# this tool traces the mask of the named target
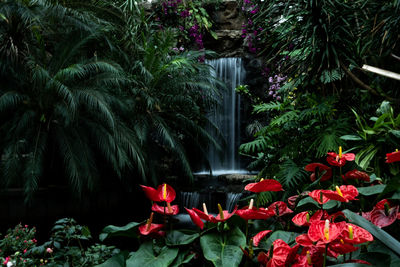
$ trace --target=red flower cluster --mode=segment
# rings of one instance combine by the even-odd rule
[[[355,159],[355,154],[351,153],[342,154],[342,148],[343,147],[339,146],[339,153],[337,154],[334,152],[328,152],[327,162],[331,165],[334,166],[341,167],[345,165],[347,161],[354,161]]]
[[[370,212],[366,212],[362,214],[362,216],[380,228],[388,226],[395,222],[398,219],[400,219],[399,209],[399,205],[394,205],[389,201],[387,199],[383,199],[375,205],[375,206]]]

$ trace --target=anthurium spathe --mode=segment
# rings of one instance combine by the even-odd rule
[[[357,200],[355,196],[358,196],[358,192],[357,188],[352,185],[343,185],[339,187],[337,185],[335,191],[329,190],[325,190],[324,192],[324,196],[331,200],[336,200],[342,202],[348,202],[352,200]]]
[[[380,228],[385,227],[390,225],[397,220],[399,213],[399,207],[398,205],[394,205],[389,201],[387,199],[383,199],[375,205],[371,212],[363,213],[363,217],[369,220],[374,224]]]
[[[324,181],[329,180],[332,176],[332,170],[330,167],[320,163],[312,163],[305,166],[305,170],[312,173],[310,176],[311,181],[315,181],[320,175],[321,177],[320,181]],[[322,177],[321,175],[322,173]]]
[[[314,190],[309,193],[308,195],[313,199],[320,204],[324,204],[330,200],[330,199],[325,196],[324,193],[329,190],[323,190],[317,189],[319,190]]]
[[[400,161],[400,151],[398,151],[397,148],[395,152],[387,153],[386,156],[386,163],[391,163]]]
[[[337,154],[334,152],[328,152],[327,161],[330,165],[335,166],[341,167],[345,165],[347,161],[354,161],[355,159],[355,154],[351,153],[342,153],[342,148],[343,147],[339,146],[339,153]]]
[[[360,180],[368,182],[370,181],[370,177],[366,172],[360,171],[355,169],[355,170],[348,171],[343,177],[342,175],[342,177],[345,182],[350,179],[356,180]]]
[[[160,214],[167,215],[175,215],[179,213],[179,209],[178,205],[172,205],[172,207],[168,201],[166,206],[160,206],[155,203],[154,202],[151,209],[156,212]]]
[[[308,211],[301,212],[297,214],[292,218],[292,222],[298,226],[307,226],[311,225],[311,222],[314,221],[319,221],[323,219],[328,217],[328,213],[324,210],[317,210],[311,217]]]
[[[152,212],[149,219],[147,220],[146,224],[139,226],[139,228],[138,228],[141,235],[149,235],[154,233],[158,233],[164,226],[163,224],[156,224],[152,223],[153,219],[154,213]]]
[[[262,239],[267,235],[273,231],[270,230],[266,230],[262,231],[256,234],[252,239],[253,240],[253,244],[256,248],[257,247]]]
[[[293,213],[293,211],[289,208],[288,207],[286,203],[281,201],[277,201],[273,203],[268,207],[268,210],[273,211],[276,216],[282,216],[286,214]]]
[[[345,243],[356,244],[361,244],[367,242],[373,241],[373,237],[371,233],[370,233],[366,230],[356,225],[349,223],[347,223],[345,228],[344,228],[342,233],[341,238]]]
[[[173,201],[176,197],[176,193],[174,189],[169,185],[165,183],[163,184],[158,186],[157,190],[153,188],[148,186],[140,185],[144,191],[146,195],[151,201],[160,202],[165,201],[169,203]]]
[[[277,180],[271,179],[261,179],[261,181],[254,183],[250,183],[246,185],[244,189],[252,192],[257,193],[269,191],[283,191],[283,189],[281,185]]]
[[[267,267],[278,267],[289,266],[294,260],[296,256],[299,246],[300,245],[295,245],[295,246],[291,248],[286,242],[280,239],[278,239],[273,242],[272,256],[271,254],[270,256],[270,252],[266,253],[262,252],[258,255],[258,261],[263,264],[266,264]]]
[[[188,213],[190,217],[193,222],[194,223],[202,230],[204,226],[204,223],[196,212],[190,209],[185,208],[185,209]]]
[[[337,239],[341,234],[343,230],[346,226],[346,222],[330,223],[328,219],[324,221],[316,221],[312,222],[307,233],[310,239],[314,242],[321,241],[324,243],[329,243]]]
[[[213,223],[222,222],[226,221],[227,220],[234,215],[237,210],[238,207],[236,205],[234,209],[230,214],[230,212],[226,210],[222,210],[222,208],[220,204],[218,204],[218,206],[219,212],[217,216],[209,215],[206,209],[206,208],[204,210],[204,212],[195,208],[192,209],[200,218]],[[205,205],[203,203],[203,207],[205,207]]]

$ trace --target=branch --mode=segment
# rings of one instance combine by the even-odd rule
[[[379,93],[374,89],[362,81],[356,76],[341,62],[340,63],[340,64],[342,68],[353,81],[360,86],[365,89],[372,93],[374,95],[383,97],[390,101],[395,102],[400,102],[400,99],[391,98],[391,97],[384,95],[383,95]]]

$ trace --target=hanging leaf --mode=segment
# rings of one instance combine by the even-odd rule
[[[381,193],[384,189],[385,189],[386,185],[373,185],[375,186],[361,187],[357,188],[359,194],[367,196]]]
[[[166,244],[169,246],[186,245],[191,243],[195,240],[200,236],[199,233],[197,233],[189,235],[177,230],[175,230],[168,233],[166,239]]]
[[[99,236],[99,241],[103,241],[107,238],[115,236],[138,237],[137,236],[137,227],[145,222],[136,223],[138,222],[132,222],[124,226],[120,227],[112,225],[107,226],[103,229],[101,234]]]
[[[163,247],[158,255],[154,254],[153,246],[151,242],[146,242],[141,245],[137,252],[131,253],[131,255],[126,262],[126,267],[142,267],[146,266],[157,267],[166,267],[170,265],[174,260],[177,257],[179,249],[175,248]]]
[[[217,267],[228,267],[239,266],[242,258],[243,254],[239,246],[246,247],[246,240],[245,236],[238,227],[237,227],[232,230],[223,234],[215,233],[208,234],[201,237],[200,240],[201,247],[205,258],[213,263]]]
[[[171,267],[179,267],[186,263],[188,263],[192,260],[195,255],[195,253],[190,252],[192,251],[186,250],[188,251],[179,251],[178,255],[172,264]]]
[[[103,263],[95,266],[98,267],[124,267],[126,266],[125,259],[127,255],[124,255],[128,253],[126,253],[122,252],[115,255]]]
[[[266,241],[261,243],[259,246],[259,247],[264,249],[269,250],[272,244],[275,240],[280,239],[284,241],[288,244],[291,245],[291,243],[293,243],[298,235],[301,235],[298,233],[294,232],[290,232],[278,230],[279,231],[274,231]]]

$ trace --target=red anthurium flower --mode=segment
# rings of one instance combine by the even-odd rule
[[[235,213],[243,219],[245,220],[256,219],[267,219],[274,216],[275,215],[274,211],[267,209],[262,208],[258,208],[254,207],[251,209],[248,207],[244,207],[244,208],[237,210]]]
[[[366,242],[373,241],[373,236],[366,230],[356,225],[349,223],[348,222],[345,228],[344,228],[342,233],[341,238],[345,243],[356,244],[361,244]]]
[[[271,254],[268,252],[266,256],[263,254],[258,256],[258,261],[263,260],[260,262],[265,263],[267,259],[268,260],[267,265],[267,267],[276,267],[289,266],[294,260],[299,247],[299,245],[295,245],[292,249],[286,242],[280,239],[278,239],[273,242],[272,257],[268,254]]]
[[[161,214],[168,215],[175,215],[179,213],[179,209],[178,205],[172,205],[172,207],[168,201],[166,207],[157,205],[156,203],[153,203],[151,210]]]
[[[315,221],[319,221],[323,219],[328,217],[328,213],[324,210],[317,210],[311,217],[308,211],[302,212],[299,213],[292,218],[292,222],[299,226],[307,226],[311,225],[311,222]]]
[[[386,156],[386,163],[391,163],[400,161],[400,151],[398,151],[397,148],[395,152],[387,153]]]
[[[362,180],[368,182],[370,181],[370,176],[365,172],[360,171],[355,169],[355,170],[348,171],[343,177],[342,175],[343,180],[346,182],[348,181],[346,180],[353,179]]]
[[[330,223],[328,219],[324,221],[316,221],[312,222],[309,228],[308,233],[309,238],[314,242],[318,241],[322,241],[324,243],[329,243],[337,239],[341,234],[346,225],[346,222]]]
[[[164,226],[163,224],[152,224],[153,218],[154,213],[152,212],[149,219],[147,220],[146,224],[139,226],[139,231],[141,235],[148,235],[150,234],[159,232]]]
[[[323,193],[328,199],[335,200],[342,202],[348,202],[352,200],[358,200],[355,198],[358,194],[358,192],[357,188],[352,185],[343,185],[339,187],[337,185],[336,187],[336,191],[327,190]]]
[[[324,204],[330,200],[330,199],[326,197],[324,193],[329,190],[323,190],[317,189],[319,190],[314,190],[308,194],[313,199],[320,204]]]
[[[146,186],[142,185],[141,186],[145,193],[148,198],[152,201],[158,202],[165,201],[170,203],[171,202],[175,199],[176,195],[175,191],[171,186],[164,183],[164,184],[158,186],[157,190],[151,187]]]
[[[219,214],[215,217],[211,215],[209,215],[205,207],[205,204],[203,204],[204,210],[204,212],[199,210],[195,208],[192,209],[200,218],[213,223],[222,222],[227,220],[234,215],[237,210],[237,205],[231,213],[228,213],[230,212],[226,210],[222,210],[222,208],[220,204],[218,204]]]
[[[314,245],[314,242],[309,238],[308,234],[302,234],[296,237],[296,243],[304,247],[310,247]]]
[[[325,245],[323,244],[319,244],[308,247],[304,247],[301,254],[300,255],[296,255],[296,262],[292,265],[291,266],[293,267],[314,266],[314,267],[323,265],[323,261],[325,250]],[[329,248],[328,251],[328,256],[332,256],[329,252]]]
[[[265,230],[263,231],[262,231],[258,233],[252,238],[253,240],[253,245],[257,247],[262,239],[271,232],[273,231],[269,230]]]
[[[337,154],[333,152],[328,152],[327,155],[328,153],[327,161],[330,165],[335,166],[341,167],[345,165],[346,161],[354,161],[355,159],[355,154],[351,153],[342,154],[342,148],[343,147],[339,146],[339,153]]]
[[[194,223],[202,230],[204,226],[204,224],[200,217],[199,216],[195,211],[185,208],[185,209],[188,213],[190,217],[193,222]]]
[[[281,185],[277,180],[271,179],[265,179],[264,181],[262,178],[260,182],[259,182],[247,184],[244,189],[248,191],[250,191],[256,193],[270,191],[283,191],[283,189]]]
[[[249,206],[247,206],[243,208],[236,211],[236,214],[241,217],[241,218],[246,220],[255,219],[267,219],[275,215],[273,211],[267,209],[261,208],[257,208],[253,207],[254,203],[254,200],[252,199],[251,198]]]
[[[282,216],[286,214],[292,213],[294,212],[290,209],[288,207],[285,202],[280,201],[278,201],[273,203],[268,207],[268,211],[269,210],[273,211],[276,216]]]
[[[359,247],[356,247],[352,245],[354,244],[347,243],[342,239],[338,240],[336,240],[331,243],[330,244],[328,249],[333,253],[336,255],[335,258],[339,255],[345,254],[348,253],[353,252],[359,249]]]
[[[227,220],[235,214],[237,210],[237,205],[234,209],[230,214],[229,211],[225,210],[222,210],[222,208],[220,204],[218,204],[219,214],[215,217],[215,221],[218,222],[223,222]]]
[[[306,171],[313,172],[310,176],[311,181],[315,181],[317,178],[316,173],[318,169],[318,174],[322,174],[321,179],[320,181],[324,181],[329,180],[332,176],[332,169],[329,167],[323,164],[319,163],[312,163],[307,165],[306,164],[305,169]]]
[[[370,221],[377,226],[381,228],[384,227],[391,225],[395,220],[396,222],[399,212],[399,206],[397,205],[395,206],[391,204],[388,200],[384,199],[377,203],[376,205],[370,213]]]

